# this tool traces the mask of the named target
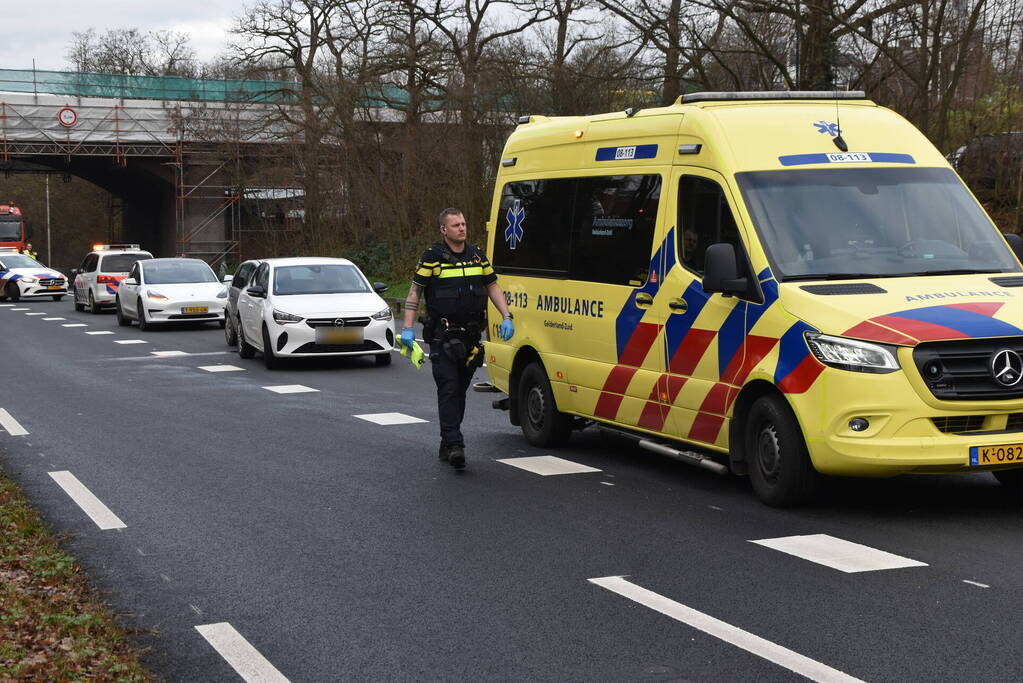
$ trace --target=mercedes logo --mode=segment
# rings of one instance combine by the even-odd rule
[[[1019,383],[1023,375],[1023,360],[1017,352],[1009,349],[1004,349],[995,353],[991,358],[990,367],[993,378],[998,383],[1006,387],[1014,386]]]
[[[336,327],[344,327],[346,323],[344,319],[343,318],[339,318],[334,320],[333,325]],[[1017,355],[1017,361],[1019,357]]]

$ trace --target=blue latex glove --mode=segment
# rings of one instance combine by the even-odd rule
[[[411,350],[415,342],[415,334],[414,330],[410,328],[405,328],[402,332],[400,336],[400,342]]]
[[[513,336],[515,331],[513,322],[510,320],[504,320],[500,326],[499,335],[503,341],[509,341]]]

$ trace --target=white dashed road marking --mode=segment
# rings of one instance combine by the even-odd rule
[[[991,587],[990,585],[970,580],[963,580],[963,583],[969,584],[975,586],[986,589]]]
[[[705,633],[765,659],[814,681],[832,683],[863,683],[859,679],[739,628],[646,589],[623,578],[612,576],[592,579],[588,581],[699,630]]]
[[[245,681],[253,683],[285,683],[289,680],[264,657],[242,636],[227,622],[195,626],[196,629]]]
[[[14,304],[8,304],[4,303],[6,304],[0,304],[0,308],[14,307]]]
[[[553,456],[548,455],[502,459],[496,461],[509,465],[543,476],[599,472],[599,469],[583,465]]]
[[[46,313],[44,312],[29,312],[24,315],[29,316],[37,316],[46,315]]]
[[[386,426],[404,424],[423,423],[428,421],[419,418],[395,412],[390,413],[368,414],[354,415],[353,417],[371,422],[380,425]]]
[[[126,525],[68,470],[48,473],[72,499],[96,524],[102,530],[126,528]]]
[[[138,339],[130,339],[128,340],[115,340],[115,343],[123,345],[132,344],[144,344],[148,343],[147,341]]]
[[[66,324],[63,324],[62,327],[68,328],[72,328],[87,327],[87,324],[79,323],[70,323]]]
[[[95,336],[100,335],[111,335],[115,332],[106,330],[108,331],[88,331],[84,333],[87,335]]]
[[[186,356],[190,355],[186,352],[178,350],[171,350],[167,351],[156,351],[150,352],[153,356],[162,357],[169,357]]]
[[[21,436],[30,434],[10,415],[10,413],[5,409],[0,408],[0,425],[10,436]]]
[[[199,366],[198,369],[213,373],[237,371],[243,371],[245,368],[224,364],[221,365]]]
[[[824,534],[815,534],[749,541],[757,544],[848,573],[928,566],[927,564]]]
[[[13,308],[10,310],[15,311],[28,311],[32,309],[25,307],[16,307],[18,308]]]
[[[275,386],[265,386],[261,388],[280,394],[302,393],[313,392],[319,392],[319,390],[302,385],[277,385]]]
[[[59,321],[66,320],[66,318],[62,317],[45,317],[47,318],[42,318],[43,321]]]

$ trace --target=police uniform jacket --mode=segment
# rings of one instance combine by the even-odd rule
[[[467,243],[463,251],[457,254],[451,251],[442,241],[429,247],[420,258],[412,282],[425,290],[428,327],[434,328],[441,318],[445,319],[452,325],[479,324],[481,329],[484,325],[488,285],[498,280],[494,270],[484,254],[477,246]]]

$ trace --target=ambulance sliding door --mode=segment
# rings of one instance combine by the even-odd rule
[[[737,298],[705,293],[702,287],[705,251],[711,244],[726,242],[734,245],[740,262],[746,264],[745,252],[735,218],[734,202],[722,177],[706,169],[678,167],[672,180],[670,209],[675,216],[674,245],[675,266],[668,273],[660,295],[668,299],[664,339],[665,388],[660,397],[667,415],[664,431],[674,436],[723,448],[728,444],[725,417],[737,393],[733,386],[743,366],[746,304]]]

